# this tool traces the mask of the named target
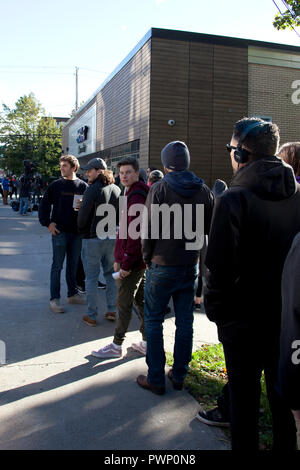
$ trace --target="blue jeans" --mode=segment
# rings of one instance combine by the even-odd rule
[[[115,281],[112,277],[113,272],[115,239],[105,239],[92,238],[90,239],[82,239],[82,258],[85,274],[85,283],[87,303],[87,315],[94,321],[98,313],[98,280],[100,272],[100,263],[103,268],[103,273],[106,283],[106,293],[107,311],[112,312],[116,312],[117,285]]]
[[[165,356],[163,340],[163,324],[165,312],[170,299],[172,296],[174,306],[176,331],[175,335],[174,354],[174,364],[172,370],[174,380],[178,382],[183,382],[188,370],[188,365],[191,359],[193,334],[193,326],[194,296],[197,285],[198,269],[198,265],[192,266],[162,266],[152,263],[146,273],[145,296],[145,304],[144,311],[147,345],[146,361],[148,366],[148,374],[147,379],[152,385],[165,386]]]
[[[19,211],[21,215],[25,214],[27,211],[29,203],[29,198],[27,197],[20,197],[20,202]]]
[[[52,235],[53,259],[50,277],[50,300],[56,299],[60,299],[60,285],[61,271],[63,267],[64,260],[66,255],[66,281],[68,290],[67,294],[69,298],[77,293],[76,276],[80,253],[81,251],[81,238],[79,235],[70,233],[61,232],[53,237]]]

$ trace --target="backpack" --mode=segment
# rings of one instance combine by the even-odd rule
[[[17,212],[19,209],[20,204],[19,201],[13,201],[11,204],[12,209]]]

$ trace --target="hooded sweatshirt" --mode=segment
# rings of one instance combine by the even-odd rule
[[[208,234],[211,220],[214,201],[213,195],[204,182],[188,170],[170,172],[160,181],[151,186],[146,203],[147,213],[146,230],[143,234],[142,246],[144,259],[147,264],[153,263],[168,266],[190,266],[198,263],[200,248],[190,249],[187,245],[194,242],[197,237],[191,237],[192,233],[199,235]],[[204,226],[199,227],[200,217],[197,213],[197,205],[204,205]],[[191,218],[188,217],[188,210],[191,210]],[[174,212],[168,209],[172,206],[175,208]]]
[[[209,319],[224,327],[233,322],[239,322],[247,325],[251,324],[259,329],[279,332],[281,307],[281,278],[284,262],[294,237],[300,230],[300,185],[296,182],[292,168],[280,159],[274,156],[255,161],[244,166],[236,173],[228,190],[216,200],[205,263],[208,269],[205,292],[205,310]]]
[[[140,217],[140,213],[138,212],[134,215],[129,215],[129,209],[133,204],[145,205],[145,203],[149,188],[143,181],[140,180],[134,183],[126,193],[125,197],[126,197],[127,210],[123,209],[120,218],[120,226],[117,238],[114,252],[115,262],[119,263],[121,268],[126,271],[139,270],[145,269],[145,265],[143,261],[141,247],[141,237],[133,238],[131,236],[130,225],[135,224],[135,220]],[[136,228],[136,233],[139,233],[142,224],[138,224]]]

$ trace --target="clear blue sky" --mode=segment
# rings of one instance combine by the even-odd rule
[[[0,37],[2,46],[0,68],[0,104],[4,103],[12,107],[20,96],[33,92],[45,109],[47,114],[54,116],[68,116],[75,104],[75,66],[79,66],[79,102],[88,99],[112,71],[134,47],[151,27],[155,27],[229,36],[300,46],[300,38],[292,31],[277,32],[271,24],[277,10],[272,0],[135,0],[52,0],[46,3],[39,0],[10,0],[1,4],[1,18]],[[276,0],[277,4],[283,8],[281,0]]]

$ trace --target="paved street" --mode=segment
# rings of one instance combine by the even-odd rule
[[[36,213],[22,217],[8,206],[0,205],[0,339],[6,343],[7,361],[0,369],[0,449],[45,449],[166,450],[229,449],[229,443],[221,430],[204,425],[194,418],[199,408],[198,403],[185,391],[174,391],[167,379],[167,392],[162,398],[142,389],[135,382],[138,374],[146,372],[145,358],[130,350],[123,359],[110,359],[102,361],[90,355],[91,351],[111,342],[115,325],[100,317],[99,326],[92,328],[84,324],[81,319],[86,307],[66,304],[65,272],[62,273],[62,303],[66,305],[66,314],[55,314],[49,310],[49,278],[52,253],[50,235],[47,229],[40,226]],[[201,344],[218,342],[215,325],[208,321],[204,313],[196,313],[195,318],[194,350]],[[165,323],[165,349],[171,353],[174,339],[174,319],[171,313]],[[135,315],[124,344],[124,353],[134,340],[139,340],[138,324]],[[99,291],[100,300],[105,314],[105,291]]]

